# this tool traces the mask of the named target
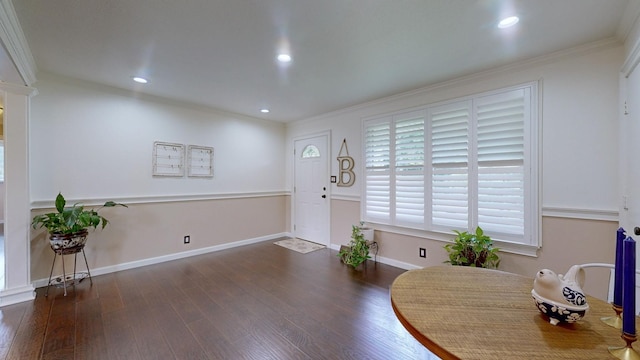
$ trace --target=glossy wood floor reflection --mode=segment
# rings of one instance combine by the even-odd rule
[[[269,241],[175,261],[94,277],[92,286],[86,279],[64,298],[61,289],[51,287],[49,297],[44,297],[44,288],[40,288],[34,301],[0,308],[0,359],[310,359],[436,359],[405,330],[393,314],[389,299],[389,285],[403,270],[382,264],[370,262],[365,270],[356,271],[340,263],[335,251],[325,249],[306,254],[301,254],[278,246]]]

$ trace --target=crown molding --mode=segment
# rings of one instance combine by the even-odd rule
[[[0,0],[0,41],[4,46],[23,80],[25,85],[30,86],[36,82],[36,67],[35,62],[26,40],[11,0]]]
[[[640,62],[640,39],[635,42],[624,62],[622,66],[621,72],[625,77],[629,77],[636,67]]]
[[[626,42],[632,31],[638,22],[640,15],[640,2],[636,1],[629,1],[629,2],[625,10],[616,32],[616,36],[622,40]]]
[[[287,123],[287,127],[291,128],[295,126],[306,124],[344,114],[353,112],[373,106],[392,102],[413,96],[426,94],[439,89],[468,84],[486,79],[490,77],[531,68],[535,66],[542,65],[550,63],[574,56],[579,56],[611,48],[618,46],[622,46],[622,41],[616,37],[610,37],[605,39],[565,49],[539,56],[521,60],[497,67],[433,84],[428,85],[420,88],[373,100],[308,118],[294,121]]]
[[[627,77],[631,74],[640,62],[640,1],[631,1],[628,5],[616,35],[625,42],[626,56],[621,69],[622,74]]]

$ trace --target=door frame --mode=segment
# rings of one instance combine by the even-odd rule
[[[291,211],[291,232],[295,238],[296,236],[296,232],[295,228],[296,220],[296,192],[294,191],[296,184],[296,161],[295,146],[297,141],[325,136],[327,153],[326,159],[327,163],[328,174],[330,177],[331,171],[332,144],[331,137],[331,130],[322,131],[292,137],[291,152],[293,154],[292,159],[292,180],[291,201],[290,205]],[[328,186],[326,191],[329,202],[326,211],[325,237],[322,244],[330,248],[331,242],[331,192],[332,194],[331,182],[327,179]]]

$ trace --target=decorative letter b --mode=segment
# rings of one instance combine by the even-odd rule
[[[341,156],[337,158],[339,165],[339,173],[337,186],[345,187],[349,187],[353,185],[355,181],[355,173],[352,171],[354,167],[354,161],[352,157],[348,156]]]

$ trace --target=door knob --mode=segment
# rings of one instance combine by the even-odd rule
[[[634,228],[634,234],[636,235],[640,235],[640,227],[635,226],[637,227]]]
[[[326,198],[326,195],[322,195],[322,198]]]

